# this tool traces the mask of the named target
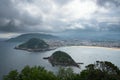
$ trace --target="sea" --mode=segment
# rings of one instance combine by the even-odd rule
[[[75,67],[71,66],[70,66],[73,70],[76,73],[80,73],[81,70],[85,69],[85,66],[92,63],[95,63],[95,61],[109,61],[111,62],[120,68],[120,49],[108,48],[98,47],[82,46],[72,46],[60,47],[54,50],[43,52],[30,52],[22,50],[17,50],[13,48],[21,43],[9,42],[1,41],[0,39],[0,80],[2,80],[3,76],[9,73],[9,71],[17,69],[18,71],[22,71],[20,70],[22,69],[27,65],[32,66],[30,67],[35,66],[41,66],[50,71],[54,72],[56,74],[58,71],[60,67],[61,66],[54,66],[54,67],[50,64],[48,60],[43,59],[43,57],[47,57],[52,55],[55,51],[63,51],[69,54],[73,59],[75,61],[79,63],[83,63],[85,64],[80,64],[80,68]]]

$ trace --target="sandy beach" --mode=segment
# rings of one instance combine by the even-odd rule
[[[109,49],[116,50],[120,50],[120,48],[112,47],[106,47],[94,46],[78,46],[77,47],[86,48],[100,48]],[[71,47],[75,47],[77,46],[71,46]]]

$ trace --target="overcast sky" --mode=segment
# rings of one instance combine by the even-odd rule
[[[120,32],[120,0],[0,0],[0,35],[1,37],[3,33],[9,33],[10,36],[13,33],[36,32],[55,32],[53,33],[59,32],[75,30],[86,31],[116,31]]]

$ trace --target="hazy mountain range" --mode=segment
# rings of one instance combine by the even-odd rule
[[[28,34],[23,34],[19,36],[12,38],[11,38],[6,41],[11,42],[21,42],[26,41],[32,38],[36,38],[45,39],[58,39],[58,37],[53,35],[48,34],[34,33],[30,33]]]
[[[120,41],[120,36],[119,38],[120,33],[118,32],[104,32],[102,31],[98,33],[99,32],[89,32],[85,31],[87,32],[84,32],[80,31],[82,32],[78,31],[68,31],[70,32],[65,32],[58,34],[55,35],[51,34],[36,33],[31,33],[19,35],[19,36],[8,39],[7,41],[12,42],[21,42],[26,41],[32,38],[47,39],[48,40],[49,39],[58,40],[62,39],[63,40],[67,40],[65,39],[70,40],[76,40],[74,39],[82,40],[86,40],[101,41]]]

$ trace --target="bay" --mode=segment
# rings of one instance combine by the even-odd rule
[[[27,65],[32,66],[41,66],[45,67],[45,69],[52,71],[55,73],[58,71],[59,67],[60,66],[53,67],[48,61],[43,59],[43,57],[47,57],[51,55],[56,51],[61,50],[59,51],[64,51],[70,55],[76,62],[81,62],[85,64],[79,66],[82,68],[72,67],[74,71],[74,72],[78,73],[85,68],[85,66],[91,63],[93,63],[98,60],[103,61],[109,61],[113,63],[119,67],[120,69],[120,49],[114,49],[98,47],[91,47],[77,46],[61,47],[57,49],[49,51],[43,52],[29,52],[21,50],[18,50],[14,49],[15,46],[19,44],[20,43],[13,43],[0,41],[0,80],[2,80],[3,75],[8,74],[9,71],[16,69],[19,71],[25,66]]]

